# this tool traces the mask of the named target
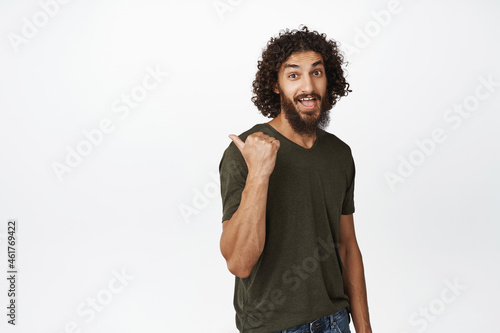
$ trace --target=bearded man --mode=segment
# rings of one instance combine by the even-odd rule
[[[336,136],[325,130],[329,122],[329,112],[339,99],[350,92],[342,67],[344,60],[336,42],[304,26],[296,30],[284,30],[276,37],[271,38],[263,52],[253,86],[252,100],[263,115],[273,119],[268,122],[258,124],[239,135],[228,135],[232,141],[224,152],[219,166],[223,212],[220,248],[229,270],[235,276],[234,305],[236,312],[236,325],[240,332],[262,333],[277,332],[349,332],[350,315],[357,333],[371,333],[362,258],[356,238],[353,219],[355,166],[350,147]]]

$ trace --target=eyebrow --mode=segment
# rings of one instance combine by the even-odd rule
[[[300,66],[296,64],[285,64],[284,67],[284,69],[289,68],[300,68]],[[314,63],[313,63],[311,67],[315,67],[321,64],[322,66],[323,64],[322,60],[320,60],[318,61]]]

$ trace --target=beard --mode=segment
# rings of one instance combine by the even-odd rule
[[[293,101],[287,97],[279,87],[281,106],[285,116],[292,128],[296,133],[310,137],[314,137],[318,133],[319,129],[323,129],[327,127],[330,121],[329,112],[332,107],[328,101],[327,97],[323,96],[323,98],[315,93],[298,95]],[[299,99],[310,95],[316,99],[317,103],[314,109],[310,111],[299,111],[296,106],[299,102]]]

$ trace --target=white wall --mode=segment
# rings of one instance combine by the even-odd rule
[[[250,101],[257,60],[268,39],[284,28],[296,28],[302,23],[339,41],[346,53],[348,77],[353,92],[333,109],[329,130],[350,144],[357,165],[355,226],[365,265],[373,331],[399,333],[492,331],[496,324],[500,251],[498,134],[500,97],[500,48],[498,44],[500,3],[496,1],[396,1],[295,1],[231,0],[163,1],[145,0],[71,1],[0,1],[0,208],[0,260],[4,277],[7,259],[7,219],[17,218],[18,265],[17,328],[7,324],[7,279],[0,279],[1,332],[236,332],[232,302],[234,282],[219,251],[222,211],[218,180],[218,165],[231,133],[238,134],[264,119]],[[67,165],[68,150],[79,150],[88,156],[72,156]],[[128,107],[125,99],[132,91],[138,102]],[[401,180],[392,184],[386,179],[389,173]],[[94,143],[89,143],[83,131],[93,133]],[[193,212],[183,217],[182,209]],[[53,165],[66,168],[56,172]]]

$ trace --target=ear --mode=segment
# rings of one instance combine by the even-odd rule
[[[277,94],[279,94],[278,86],[277,83],[275,83],[273,91]]]

